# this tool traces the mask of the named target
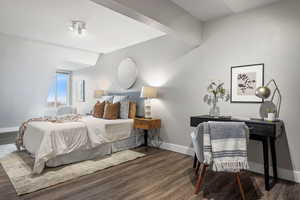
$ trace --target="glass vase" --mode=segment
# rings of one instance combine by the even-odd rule
[[[211,109],[210,107],[209,115],[213,117],[219,117],[220,115],[220,109],[218,105],[217,107],[217,98],[214,98],[212,104],[213,102]]]

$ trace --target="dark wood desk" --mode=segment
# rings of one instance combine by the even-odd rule
[[[245,122],[249,128],[250,132],[250,139],[261,141],[263,146],[264,169],[265,183],[265,188],[268,192],[272,188],[277,181],[278,177],[277,172],[277,164],[276,153],[275,140],[282,134],[284,125],[282,121],[271,122],[259,120],[245,120],[234,118],[214,118],[207,115],[202,115],[198,116],[192,116],[190,119],[190,126],[195,127],[202,122],[213,121],[228,121]],[[269,147],[270,145],[272,163],[273,169],[273,177],[271,180],[269,172]],[[195,165],[195,159],[194,161],[194,167]]]

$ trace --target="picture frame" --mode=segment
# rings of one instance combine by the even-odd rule
[[[86,101],[85,88],[85,84],[86,86],[85,80],[80,80],[79,82],[78,80],[77,89],[77,100],[80,102],[84,102]]]
[[[263,99],[259,98],[260,97],[255,96],[255,90],[259,87],[263,86],[264,84],[264,65],[265,64],[261,63],[260,64],[256,64],[237,66],[232,66],[231,69],[231,80],[230,99],[231,103],[263,103]]]

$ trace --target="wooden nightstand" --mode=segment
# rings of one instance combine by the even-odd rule
[[[156,129],[162,128],[161,127],[161,119],[157,119],[153,118],[149,119],[141,118],[135,118],[134,121],[134,128],[139,129],[145,130],[144,131],[144,138],[145,142],[144,145],[147,146],[148,144],[148,134],[149,130]]]

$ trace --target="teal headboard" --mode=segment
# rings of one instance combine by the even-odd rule
[[[140,91],[127,91],[117,92],[109,91],[105,93],[107,94],[105,95],[116,96],[128,96],[129,101],[132,101],[137,103],[137,116],[141,116],[140,117],[144,116],[144,99],[140,97]]]

